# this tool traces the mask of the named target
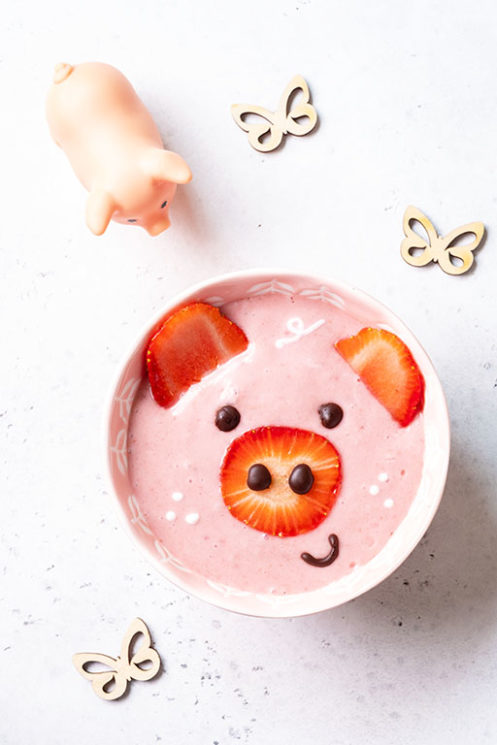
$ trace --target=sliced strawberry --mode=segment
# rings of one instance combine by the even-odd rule
[[[326,438],[313,432],[285,427],[267,426],[245,432],[230,444],[221,467],[221,491],[225,504],[235,518],[257,530],[280,537],[294,536],[314,529],[326,518],[335,502],[341,478],[340,458],[336,450]],[[308,466],[312,472],[311,486],[306,493],[297,493],[289,486],[289,480],[296,467]],[[248,485],[250,468],[256,465],[263,466],[270,473],[270,484],[267,488],[251,489]],[[304,468],[304,476],[310,472]]]
[[[147,371],[153,395],[158,404],[164,407],[171,407],[187,389],[222,363],[245,350],[248,345],[248,339],[239,327],[223,315],[218,308],[205,303],[197,302],[183,307],[164,320],[162,324],[150,340],[146,353]]]
[[[401,426],[407,426],[423,408],[424,398],[424,379],[409,349],[399,337],[389,331],[368,327],[361,330],[357,335],[342,339],[335,344],[336,349],[357,374],[373,395],[389,412]]]

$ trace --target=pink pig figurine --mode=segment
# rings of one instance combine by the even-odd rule
[[[114,67],[103,63],[91,62],[74,66],[62,63],[56,66],[53,83],[47,96],[47,116],[50,132],[54,140],[66,153],[77,176],[89,192],[86,211],[86,223],[95,235],[103,234],[112,218],[115,222],[136,224],[145,228],[154,237],[170,226],[168,211],[178,184],[190,182],[192,176],[188,165],[178,154],[165,150],[156,124],[126,77]]]

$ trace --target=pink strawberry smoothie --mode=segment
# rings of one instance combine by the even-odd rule
[[[152,532],[179,564],[209,580],[242,591],[281,594],[299,593],[317,589],[349,574],[375,557],[405,518],[420,483],[424,453],[424,424],[422,411],[407,427],[401,427],[365,386],[334,348],[335,341],[358,333],[365,324],[326,302],[294,296],[268,295],[230,302],[221,311],[244,331],[249,340],[248,348],[189,388],[172,408],[163,408],[153,400],[147,379],[143,381],[134,402],[128,429],[129,474],[135,496]],[[224,503],[220,487],[220,468],[230,442],[249,430],[266,426],[281,426],[309,430],[328,439],[341,456],[341,483],[335,504],[323,522],[311,531],[290,538],[268,535],[246,525],[231,515]],[[242,419],[232,432],[223,432],[215,426],[216,411],[227,404],[236,407]],[[333,429],[324,428],[318,413],[319,406],[330,401],[340,405],[344,413],[342,421]],[[329,534],[339,536],[339,556],[326,567],[312,566],[301,558],[303,551],[320,558],[330,552]]]

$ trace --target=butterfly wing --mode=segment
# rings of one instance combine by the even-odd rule
[[[441,267],[445,272],[454,275],[462,274],[467,271],[473,263],[474,259],[473,251],[478,248],[483,238],[485,230],[483,223],[479,222],[474,222],[457,228],[446,235],[442,240],[438,260]],[[450,245],[465,235],[474,235],[473,241],[460,245]],[[459,259],[462,263],[454,263],[453,258]]]
[[[148,628],[142,619],[136,618],[131,624],[128,629],[123,640],[121,652],[121,659],[125,662],[127,670],[127,676],[136,680],[143,681],[149,680],[157,674],[160,668],[161,661],[158,652],[152,648],[152,642]],[[135,650],[134,646],[135,638],[139,635],[143,636]],[[146,669],[139,666],[144,663],[150,663]]]
[[[408,263],[414,266],[424,266],[431,262],[435,257],[434,250],[439,240],[438,234],[428,217],[417,208],[413,206],[409,206],[404,213],[403,222],[403,230],[406,237],[401,244],[401,254],[403,259]],[[411,222],[419,222],[423,227],[426,232],[427,240],[418,234],[411,226]],[[422,253],[414,255],[410,252],[416,249],[421,249]]]
[[[91,681],[93,689],[98,696],[106,700],[115,700],[123,695],[127,687],[127,680],[125,675],[119,670],[121,660],[103,654],[93,653],[78,653],[73,656],[73,663],[79,673],[86,679]],[[110,669],[104,670],[93,671],[86,668],[91,664],[100,664]]]
[[[283,135],[282,127],[277,125],[275,114],[263,107],[245,104],[235,104],[231,106],[231,112],[235,122],[240,128],[248,134],[248,139],[251,146],[255,149],[262,152],[268,152],[278,147],[281,142]],[[262,121],[245,121],[244,117],[250,116],[259,117]]]
[[[299,136],[305,135],[312,131],[317,122],[317,112],[310,102],[310,93],[307,83],[301,75],[295,75],[287,86],[281,98],[278,109],[278,113],[285,122],[283,127],[284,131]],[[303,102],[298,103],[289,110],[293,98],[299,90],[303,95]],[[303,123],[301,119],[307,119]]]

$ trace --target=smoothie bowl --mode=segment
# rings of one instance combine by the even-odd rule
[[[107,428],[108,460],[113,491],[128,530],[163,575],[186,591],[223,608],[257,616],[282,617],[303,615],[335,607],[367,591],[391,574],[417,545],[433,518],[445,486],[450,444],[449,423],[443,391],[429,358],[410,331],[390,310],[360,291],[332,280],[282,271],[257,270],[226,275],[196,286],[177,297],[150,323],[122,367],[110,401]]]

